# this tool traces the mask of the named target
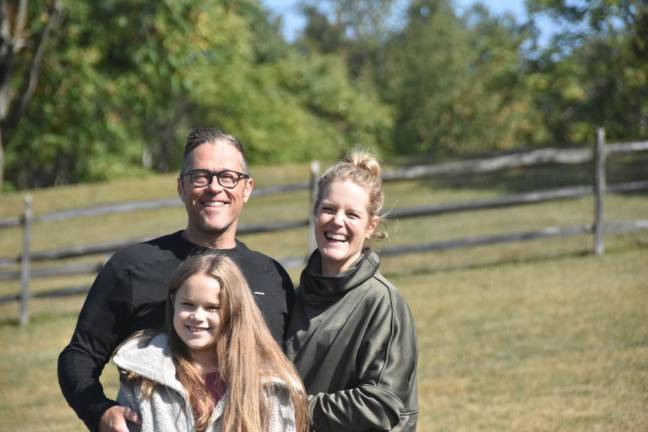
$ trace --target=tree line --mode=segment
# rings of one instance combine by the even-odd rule
[[[0,175],[4,190],[39,187],[177,170],[181,148],[188,128],[204,125],[220,127],[243,139],[251,162],[281,162],[336,158],[355,144],[373,149],[384,157],[405,156],[434,160],[493,151],[545,146],[574,146],[592,142],[596,126],[605,126],[609,141],[648,137],[648,4],[629,0],[588,1],[526,0],[527,19],[494,14],[481,4],[460,12],[452,0],[303,0],[299,5],[306,24],[295,40],[286,41],[281,32],[281,20],[256,0],[109,0],[82,2],[70,0],[0,0]],[[542,40],[537,20],[552,19],[555,31],[549,40]]]

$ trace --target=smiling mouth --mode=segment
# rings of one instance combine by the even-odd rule
[[[324,235],[327,240],[337,242],[345,242],[349,239],[346,235],[342,234],[327,232],[325,232]]]
[[[204,201],[206,202],[201,202],[202,205],[206,207],[214,208],[218,207],[222,207],[228,204],[228,203],[221,201]]]
[[[210,327],[200,327],[190,326],[188,325],[184,327],[186,327],[190,333],[197,333],[206,332],[210,330]]]

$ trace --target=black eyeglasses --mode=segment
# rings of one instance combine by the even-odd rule
[[[213,177],[216,177],[219,185],[225,188],[231,189],[235,188],[241,179],[247,179],[251,177],[247,174],[246,174],[231,170],[226,170],[215,172],[202,169],[194,169],[188,171],[180,176],[189,176],[191,184],[196,187],[206,187],[211,184]]]

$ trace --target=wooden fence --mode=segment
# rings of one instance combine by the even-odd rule
[[[579,164],[594,161],[594,185],[583,185],[504,196],[492,199],[455,203],[448,203],[396,209],[390,212],[389,219],[410,218],[524,205],[595,195],[595,204],[592,224],[552,227],[547,227],[537,230],[455,239],[444,241],[384,247],[379,253],[384,256],[445,250],[535,239],[581,235],[593,235],[593,253],[600,255],[604,253],[604,234],[630,232],[648,228],[648,219],[620,221],[605,221],[604,216],[604,194],[648,190],[648,179],[611,185],[606,184],[606,162],[608,157],[648,150],[648,142],[619,143],[605,145],[604,131],[599,129],[595,148],[567,149],[547,148],[492,157],[439,164],[407,167],[385,172],[382,179],[386,182],[407,180],[436,176],[454,176],[502,171],[508,169],[551,164]],[[0,258],[0,269],[20,264],[20,271],[0,271],[0,281],[21,280],[21,291],[17,294],[0,296],[0,303],[21,300],[21,325],[28,322],[28,304],[30,298],[55,297],[86,293],[90,287],[81,286],[30,294],[29,281],[34,278],[97,273],[104,263],[65,264],[50,268],[30,270],[30,262],[53,260],[111,253],[123,247],[146,239],[128,239],[106,243],[35,252],[31,252],[31,224],[108,214],[178,206],[182,205],[177,198],[152,201],[138,201],[33,215],[31,197],[26,196],[24,215],[19,217],[0,219],[0,229],[21,226],[23,234],[23,253],[17,257]],[[305,219],[239,226],[238,234],[248,234],[277,231],[309,226],[309,217]],[[313,190],[320,165],[312,163],[310,181],[255,189],[252,196],[270,195],[308,189]],[[306,256],[278,259],[286,268],[302,266]],[[313,247],[312,235],[309,234],[309,247]]]

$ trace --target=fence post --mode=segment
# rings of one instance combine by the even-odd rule
[[[310,255],[317,247],[315,236],[314,219],[312,214],[312,210],[318,191],[318,182],[320,174],[320,165],[319,161],[315,160],[310,163],[310,177],[309,181],[310,197],[308,212],[309,227],[308,232],[308,247],[307,260]]]
[[[595,189],[595,210],[593,230],[594,232],[594,251],[595,255],[599,256],[604,254],[604,196],[606,187],[605,166],[606,159],[605,144],[605,130],[602,128],[597,128],[597,138],[595,150],[595,173],[594,177]]]
[[[21,295],[20,318],[20,325],[26,325],[29,320],[29,314],[28,310],[30,295],[29,289],[30,269],[30,255],[31,233],[31,228],[33,216],[32,203],[32,195],[26,195],[24,201],[25,206],[23,216],[21,219],[21,223],[23,230],[23,246],[21,262]]]

